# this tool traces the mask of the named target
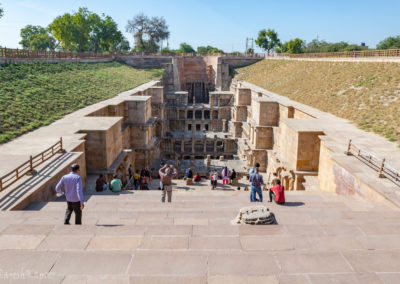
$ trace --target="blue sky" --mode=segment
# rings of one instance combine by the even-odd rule
[[[244,50],[246,37],[256,38],[258,31],[263,28],[274,28],[278,33],[282,42],[297,37],[309,41],[317,37],[330,42],[343,40],[352,43],[358,43],[364,42],[371,47],[375,47],[378,42],[386,37],[394,35],[400,35],[400,1],[392,0],[359,0],[313,1],[309,0],[301,1],[287,0],[282,3],[276,0],[240,0],[221,1],[201,0],[165,0],[161,1],[149,0],[133,0],[127,1],[117,0],[107,1],[93,0],[81,1],[71,0],[67,1],[43,0],[0,0],[1,5],[6,14],[0,20],[0,45],[12,48],[19,47],[20,35],[20,29],[29,24],[46,26],[56,17],[64,13],[76,11],[80,7],[86,7],[91,11],[99,14],[104,13],[111,16],[117,23],[132,44],[132,35],[125,32],[125,27],[128,20],[141,11],[149,16],[162,16],[166,19],[171,34],[169,42],[171,48],[177,48],[181,42],[187,42],[195,48],[200,45],[211,45],[222,49],[227,52]]]

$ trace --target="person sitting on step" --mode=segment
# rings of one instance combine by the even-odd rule
[[[276,185],[273,186],[269,191],[269,202],[272,202],[272,198],[273,199],[275,203],[282,205],[285,203],[285,196],[284,192],[285,190],[284,186],[281,186],[281,183],[279,179],[276,180]]]
[[[201,175],[200,177],[199,173],[196,173],[195,177],[194,175],[194,181],[197,182],[201,181]]]

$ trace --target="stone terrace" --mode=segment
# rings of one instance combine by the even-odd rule
[[[204,181],[199,185],[188,187],[180,180],[176,181],[172,204],[163,204],[159,202],[160,190],[122,192],[121,194],[95,193],[93,189],[94,177],[88,176],[85,194],[87,199],[82,226],[69,226],[61,225],[66,204],[62,200],[32,204],[24,211],[0,211],[0,283],[224,283],[400,283],[400,213],[398,209],[388,207],[387,203],[369,203],[363,200],[321,191],[292,191],[286,193],[288,204],[284,206],[265,203],[276,216],[278,224],[265,226],[231,225],[240,207],[249,205],[249,192],[239,191],[227,186],[211,192],[208,182]]]

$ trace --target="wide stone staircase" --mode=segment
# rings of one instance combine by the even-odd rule
[[[235,218],[240,208],[251,205],[248,191],[243,191],[243,183],[240,191],[235,187],[221,185],[215,190],[211,190],[208,180],[188,187],[183,180],[175,180],[172,204],[160,203],[160,190],[125,191],[118,194],[109,192],[94,192],[95,176],[88,176],[85,190],[86,204],[83,214],[83,226],[63,225],[63,221],[66,205],[62,198],[53,202],[35,202],[22,211],[0,211],[0,283],[212,283],[331,283],[399,283],[400,276],[400,211],[382,203],[372,203],[318,191],[287,192],[285,207],[266,202],[268,195],[264,192],[264,204],[276,215],[277,225],[232,225],[231,220]]]

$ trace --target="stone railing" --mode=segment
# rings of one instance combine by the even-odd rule
[[[267,57],[273,57],[296,58],[354,58],[377,57],[400,57],[400,49],[389,49],[385,50],[368,50],[356,51],[336,52],[332,52],[310,53],[292,54],[286,53],[279,53],[275,54],[267,55]]]
[[[59,153],[63,151],[62,137],[60,137],[60,140],[50,147],[38,154],[34,156],[30,156],[30,159],[11,171],[4,175],[0,177],[0,192],[4,190],[13,184],[21,178],[27,174],[33,174],[35,168],[44,162],[52,157],[57,153]]]
[[[117,56],[141,56],[162,57],[185,56],[211,56],[230,57],[253,58],[264,58],[266,54],[260,53],[251,54],[239,53],[222,53],[210,54],[188,53],[172,53],[170,52],[166,53],[132,52],[115,52],[106,54],[102,54],[86,52],[61,52],[57,51],[37,50],[11,49],[9,48],[0,48],[0,58],[8,58],[41,59],[113,59]]]
[[[211,54],[189,53],[175,53],[171,52],[163,53],[135,52],[130,52],[126,53],[118,52],[114,55],[121,56],[165,56],[169,57],[178,56],[186,56],[190,57],[197,56],[209,56],[230,57],[234,57],[255,58],[264,58],[266,54],[262,53],[249,54],[243,53],[217,53]]]
[[[352,155],[359,159],[378,172],[378,177],[382,178],[386,177],[392,181],[397,185],[400,186],[400,171],[395,169],[387,163],[385,158],[381,159],[366,151],[361,149],[353,144],[350,139],[346,153],[348,155]]]
[[[113,54],[103,54],[89,53],[67,52],[62,52],[42,50],[26,50],[20,49],[0,48],[0,58],[13,58],[36,59],[93,59],[113,59]]]

